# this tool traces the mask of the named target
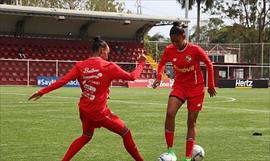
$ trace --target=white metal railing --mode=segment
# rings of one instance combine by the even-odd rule
[[[250,63],[264,65],[269,65],[270,63],[270,43],[220,43],[222,44],[214,43],[197,43],[210,55],[211,55],[211,51],[214,51],[222,53],[228,53],[237,55],[237,63]],[[150,42],[145,42],[145,47],[148,52],[152,54],[154,59],[158,62],[162,53],[163,52],[165,48],[170,42],[166,41],[148,41]]]
[[[53,68],[51,67],[55,66],[54,72],[47,72],[51,74],[51,76],[57,76],[57,77],[61,74],[66,74],[64,73],[60,73],[60,64],[66,64],[78,62],[79,61],[67,60],[45,60],[27,59],[2,59],[1,57],[0,62],[0,67],[4,67],[5,65],[4,61],[5,62],[16,62],[17,64],[22,63],[26,63],[24,64],[26,67],[26,72],[25,77],[27,81],[27,82],[23,84],[28,86],[33,85],[30,80],[32,78],[30,70],[31,68],[35,68],[35,66],[31,66],[31,63],[35,62],[46,63],[53,63],[52,65],[47,68]],[[8,70],[1,68],[0,74],[1,73],[8,73],[11,75],[14,73],[19,73],[15,71],[15,66],[13,66],[9,65],[9,68],[14,68],[13,70]],[[132,65],[137,66],[137,63],[135,62],[115,62],[116,64],[121,65]],[[13,85],[11,81],[10,83],[7,83],[7,85]],[[0,85],[3,85],[3,83],[4,82],[0,81]],[[10,77],[12,77],[11,76],[7,76]],[[34,77],[33,79],[35,79]],[[4,71],[5,70],[7,71]]]
[[[18,76],[19,72],[27,72],[23,75],[27,81],[23,84],[21,85],[28,85],[26,86],[35,85],[31,81],[31,79],[37,79],[33,77],[33,73],[30,72],[35,70],[32,68],[36,68],[36,66],[32,65],[33,62],[38,63],[39,61],[41,66],[43,62],[44,63],[49,63],[47,67],[49,70],[45,72],[43,70],[43,74],[48,74],[48,73],[52,76],[59,76],[64,74],[69,70],[67,69],[63,70],[61,66],[62,65],[66,64],[70,64],[68,67],[72,66],[70,63],[73,63],[78,61],[52,60],[44,60],[22,59],[0,59],[0,64],[2,77],[12,77],[12,75],[17,74]],[[221,67],[226,74],[226,78],[223,79],[232,79],[238,76],[238,75],[243,76],[243,75],[248,76],[249,79],[269,79],[270,75],[270,65],[241,65],[235,64],[225,65],[221,65],[213,64],[214,68],[220,68],[217,71],[219,72]],[[4,66],[12,63],[10,62],[14,62],[19,65],[20,63],[26,63],[21,65],[26,66],[26,70],[16,71],[16,66],[12,66],[6,67]],[[134,68],[137,64],[134,62],[130,63],[128,62],[114,62],[120,65],[134,65]],[[16,85],[16,81],[14,84],[10,83],[7,83],[7,85]],[[0,84],[0,85],[4,85],[2,80],[1,79]],[[205,68],[205,64],[201,64],[202,67]],[[8,76],[7,76],[3,73],[8,73]],[[237,69],[243,69],[241,70],[235,70]],[[152,63],[147,63],[150,64],[154,64]],[[169,67],[170,65],[166,66]]]

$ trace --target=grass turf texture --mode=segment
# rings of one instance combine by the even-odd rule
[[[0,87],[0,97],[1,101],[0,116],[1,125],[0,138],[0,161],[54,161],[61,160],[68,147],[74,139],[81,135],[81,125],[78,113],[77,104],[80,93],[79,88],[63,88],[46,95],[36,102],[28,102],[27,97],[40,88],[33,87]],[[218,97],[209,98],[208,93],[205,99],[204,110],[200,113],[197,125],[198,129],[197,143],[203,147],[206,153],[205,161],[270,161],[270,89],[217,89]],[[166,146],[164,138],[164,120],[169,89],[143,89],[111,88],[111,99],[107,101],[110,107],[126,124],[130,128],[138,148],[146,161],[154,161],[162,153],[166,151]],[[122,140],[118,135],[114,134],[103,128],[96,130],[93,139],[74,157],[73,161],[133,161],[122,145]],[[186,108],[186,103],[178,112],[176,120],[176,128],[174,150],[179,160],[183,158],[185,153],[186,116],[187,114]],[[262,133],[262,136],[252,136],[254,132]]]

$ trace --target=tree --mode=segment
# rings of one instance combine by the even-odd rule
[[[227,43],[249,43],[256,42],[258,35],[258,31],[257,31],[252,28],[248,28],[244,25],[235,23],[231,26],[226,25],[224,24],[222,19],[216,18],[214,19],[210,19],[209,23],[207,25],[200,27],[205,30],[201,34],[201,40],[203,40],[206,42],[218,44]],[[241,46],[236,45],[238,46],[235,48],[239,48],[239,53],[241,50],[241,62],[249,63],[253,63],[255,64],[260,62],[263,63],[269,63],[269,54],[270,48],[269,44],[241,44]],[[266,37],[265,42],[270,42],[270,29],[269,27],[265,29]],[[264,55],[262,55],[262,50],[264,50]],[[192,37],[193,36],[194,39],[194,34],[190,36]],[[227,44],[223,46],[227,46],[229,44]]]
[[[144,47],[147,51],[147,53],[152,55],[152,56],[156,61],[160,59],[162,52],[167,44],[171,41],[170,40],[166,38],[162,35],[161,35],[158,33],[156,33],[156,34],[152,36],[148,35],[145,35],[144,38]],[[166,43],[161,43],[164,42]]]
[[[223,20],[219,18],[210,18],[208,22],[209,23],[200,27],[200,41],[203,42],[220,43],[222,42],[218,40],[221,40],[216,32],[220,31],[225,25]],[[190,40],[192,41],[196,41],[196,33],[194,33],[190,35]],[[196,31],[195,26],[192,30],[194,31],[195,29]],[[225,41],[227,40],[226,38]],[[223,39],[224,41],[224,38]]]
[[[151,41],[164,41],[165,39],[166,38],[162,35],[158,33],[157,33],[152,36],[146,35],[145,38],[146,40]]]
[[[234,23],[239,25],[242,26],[242,30],[238,30],[243,38],[245,38],[245,42],[260,42],[258,43],[269,41],[269,37],[267,34],[268,29],[270,26],[270,1],[268,0],[232,0],[228,2],[228,1],[221,0],[218,0],[214,1],[215,10],[212,11],[212,14],[216,14],[221,15],[225,18],[228,18],[234,21]],[[256,37],[251,37],[254,36]]]
[[[117,2],[114,0],[69,0],[22,0],[22,5],[31,6],[41,7],[58,8],[70,9],[85,10],[97,11],[116,12],[123,12],[124,10],[124,2]]]
[[[15,0],[0,0],[0,4],[15,4]]]
[[[124,3],[122,2],[116,2],[113,0],[102,0],[104,1],[98,0],[88,0],[86,4],[90,7],[87,7],[91,10],[99,11],[103,11],[118,12],[123,12],[124,10],[124,6],[123,8]]]
[[[189,0],[189,9],[192,9],[192,6],[196,4],[197,4],[197,20],[196,35],[196,42],[199,42],[200,40],[200,19],[201,5],[204,4],[205,6],[205,10],[207,10],[213,7],[213,4],[214,0]],[[177,2],[181,4],[182,8],[185,8],[186,3],[185,1],[187,0],[177,0]]]

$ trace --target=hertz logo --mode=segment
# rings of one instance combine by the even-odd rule
[[[194,71],[194,65],[193,65],[190,67],[188,67],[180,68],[175,65],[173,66],[176,71],[184,73]]]

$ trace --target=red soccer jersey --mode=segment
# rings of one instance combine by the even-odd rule
[[[106,61],[99,57],[93,57],[83,61],[75,63],[77,64],[66,75],[49,86],[44,88],[39,91],[39,93],[44,94],[61,87],[70,81],[76,79],[79,81],[82,93],[79,104],[79,109],[89,114],[91,120],[101,120],[105,116],[111,113],[111,112],[107,106],[107,98],[112,80],[117,79],[130,80],[134,80],[139,77],[143,69],[145,62],[140,62],[136,69],[130,73],[125,71],[118,66],[114,63]]]
[[[187,88],[196,86],[197,85],[203,85],[204,81],[202,72],[200,66],[200,62],[204,62],[206,65],[208,73],[208,87],[213,88],[214,86],[213,66],[211,61],[208,56],[203,49],[198,46],[191,43],[187,43],[189,44],[183,50],[179,51],[175,46],[171,44],[167,46],[163,53],[161,60],[158,66],[158,75],[156,79],[161,80],[162,74],[164,71],[165,65],[167,62],[171,62],[174,70],[175,80],[174,84],[180,85]]]

